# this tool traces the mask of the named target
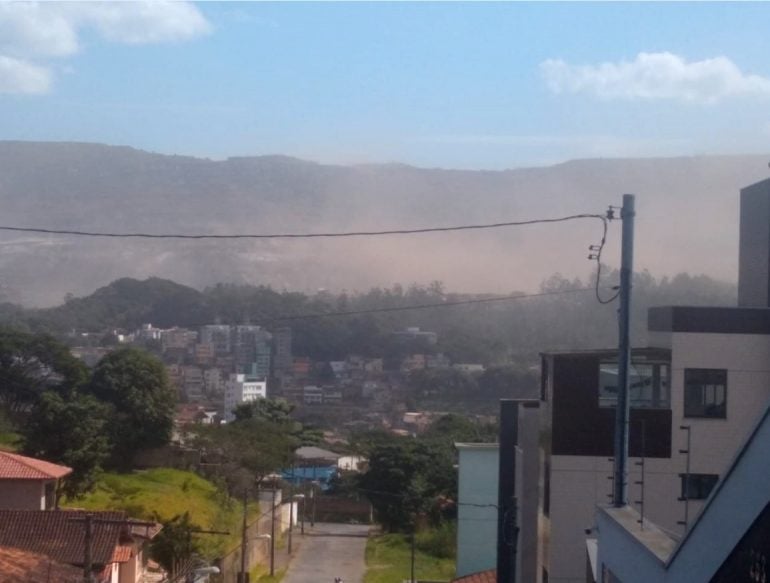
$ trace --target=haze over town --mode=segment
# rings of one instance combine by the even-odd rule
[[[726,2],[38,2],[0,2],[0,581],[13,583],[332,583],[512,583],[515,574],[526,583],[687,583],[767,580],[770,551],[770,234],[770,3]]]

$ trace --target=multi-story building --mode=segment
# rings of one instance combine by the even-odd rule
[[[259,326],[251,325],[239,325],[231,327],[231,347],[237,371],[266,378],[270,375],[270,367],[271,349],[270,345],[271,335]]]
[[[183,392],[188,401],[195,402],[203,400],[204,396],[204,378],[203,371],[198,366],[182,366],[182,384]]]
[[[221,369],[217,368],[209,368],[203,370],[204,389],[207,395],[211,396],[214,395],[220,395],[224,390],[225,380]]]
[[[633,350],[630,374],[629,505],[676,538],[685,534],[743,440],[770,400],[770,179],[741,191],[741,214],[739,307],[659,307],[648,310],[648,348]],[[543,431],[539,547],[540,576],[544,581],[585,582],[587,550],[584,532],[594,529],[596,507],[607,504],[611,490],[614,421],[617,396],[617,354],[616,350],[546,353],[542,359],[542,397],[545,420]]]
[[[195,331],[182,328],[170,328],[172,329],[162,330],[160,336],[161,341],[164,352],[171,349],[186,349],[194,344],[199,334]]]
[[[225,355],[231,353],[231,340],[230,325],[206,325],[200,328],[200,342],[204,344],[211,344],[216,355]]]
[[[292,365],[292,330],[288,327],[282,327],[275,330],[273,335],[274,349],[274,370],[284,373],[291,370]]]
[[[251,402],[261,398],[266,398],[267,394],[266,380],[262,379],[255,379],[242,374],[231,374],[226,384],[224,403],[224,417],[226,422],[234,421],[235,417],[233,412],[236,407],[241,404]]]

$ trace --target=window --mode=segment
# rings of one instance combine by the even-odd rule
[[[669,374],[669,363],[646,363],[632,363],[629,372],[630,407],[635,408],[658,409],[670,409]],[[618,365],[616,361],[600,362],[599,387],[599,407],[616,407],[618,392]]]
[[[706,499],[718,481],[719,476],[711,474],[681,474],[681,499],[696,500]]]
[[[723,369],[685,369],[684,394],[684,417],[726,418],[726,399],[727,371]]]

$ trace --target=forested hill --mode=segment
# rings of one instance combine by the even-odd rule
[[[739,188],[767,177],[767,156],[708,156],[687,158],[578,160],[547,167],[491,171],[425,169],[395,164],[347,166],[325,165],[279,156],[233,158],[221,161],[150,153],[126,147],[68,143],[0,142],[0,198],[2,225],[113,232],[186,233],[265,233],[414,228],[562,216],[577,213],[601,213],[627,191],[637,194],[636,265],[657,274],[702,273],[731,282],[736,279]],[[598,243],[601,233],[596,220],[488,231],[334,240],[205,241],[85,239],[62,236],[0,232],[0,297],[27,305],[56,305],[69,292],[79,296],[120,277],[163,277],[202,289],[221,281],[270,285],[278,289],[365,289],[401,281],[443,281],[454,290],[502,293],[512,289],[533,290],[554,271],[583,278],[590,267],[585,258],[587,246]],[[613,223],[605,256],[608,265],[617,265],[619,227]]]
[[[261,324],[270,329],[289,324],[294,330],[294,353],[320,359],[338,359],[352,353],[379,357],[396,349],[389,333],[412,325],[439,333],[439,343],[434,350],[445,352],[456,361],[498,363],[519,359],[530,360],[542,350],[607,347],[617,343],[616,304],[600,305],[592,292],[558,293],[563,291],[593,286],[593,280],[568,280],[556,274],[543,282],[540,289],[553,295],[465,305],[357,314],[344,317],[338,313],[441,304],[491,296],[452,293],[436,282],[425,286],[374,288],[364,293],[350,294],[279,292],[267,287],[221,284],[200,291],[166,280],[154,278],[143,281],[127,278],[120,279],[84,298],[70,298],[60,306],[44,309],[26,309],[9,304],[0,305],[0,324],[33,331],[45,331],[63,335],[73,331],[103,332],[117,328],[132,331],[147,322],[159,327],[195,327],[212,322]],[[656,305],[735,305],[736,287],[702,276],[681,275],[658,279],[647,273],[636,273],[634,280],[634,335],[636,344],[646,343],[646,308]],[[603,276],[602,287],[608,287],[618,280],[616,271]]]

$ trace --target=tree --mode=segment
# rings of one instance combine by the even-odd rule
[[[399,438],[389,443],[374,446],[369,459],[369,470],[360,477],[359,486],[362,492],[371,502],[383,527],[390,531],[406,530],[410,528],[417,513],[435,512],[440,499],[456,489],[456,473],[453,467],[453,460],[443,449],[423,441]]]
[[[217,426],[196,427],[194,441],[197,447],[202,449],[209,466],[226,486],[229,494],[235,495],[261,481],[270,474],[289,465],[294,442],[291,438],[289,426],[252,418]]]
[[[201,530],[191,521],[188,511],[183,514],[175,516],[171,520],[163,522],[163,528],[152,541],[150,547],[150,554],[169,574],[173,578],[190,558],[199,552],[199,545],[192,535],[197,530]]]
[[[70,394],[83,384],[88,379],[88,369],[83,363],[71,355],[67,347],[50,336],[42,334],[30,334],[5,328],[0,330],[0,406],[11,420],[19,425],[22,415],[31,408],[42,393],[47,390],[53,390],[64,395]]]
[[[175,398],[162,363],[150,354],[135,348],[126,348],[109,353],[96,366],[89,389],[92,394],[110,406],[108,431],[111,439],[113,465],[126,467],[138,451],[167,444],[171,437]]]
[[[74,497],[91,489],[94,485],[109,454],[109,442],[105,429],[105,420],[108,408],[91,396],[75,395],[66,400],[57,393],[48,390],[41,395],[22,428],[22,446],[25,454],[62,464],[70,467],[74,470],[64,481],[56,497],[63,493],[69,497]]]

